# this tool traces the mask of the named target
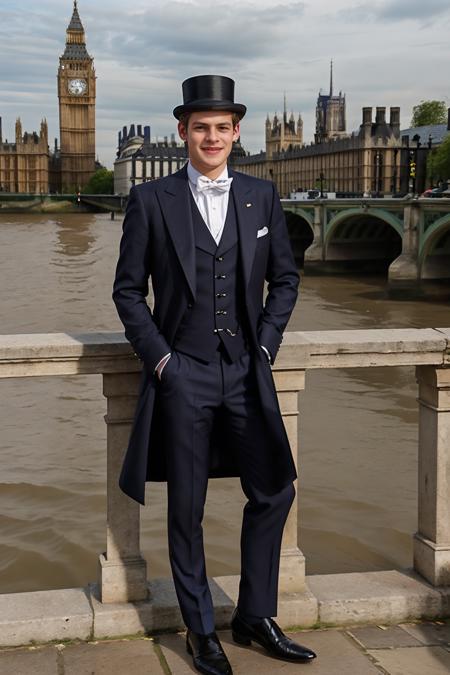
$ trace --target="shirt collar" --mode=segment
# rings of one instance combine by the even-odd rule
[[[189,159],[187,166],[187,172],[189,180],[195,188],[197,183],[197,178],[203,174],[193,167]],[[228,179],[228,169],[227,164],[223,171],[215,180]]]

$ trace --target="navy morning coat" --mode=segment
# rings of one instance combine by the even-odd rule
[[[132,187],[124,219],[112,296],[125,330],[125,336],[132,346],[135,354],[143,363],[136,408],[119,482],[122,491],[141,504],[145,504],[145,482],[166,480],[166,463],[161,433],[161,416],[158,409],[158,380],[154,370],[161,357],[171,351],[171,345],[187,306],[195,302],[196,292],[195,246],[187,171],[185,167],[172,175]],[[282,340],[283,332],[297,300],[299,277],[292,251],[283,210],[274,183],[229,170],[236,210],[239,239],[239,256],[242,272],[249,338],[262,412],[262,421],[271,437],[274,461],[270,479],[274,491],[280,489],[298,477],[281,414],[271,369],[261,345],[268,349],[274,362]],[[235,448],[226,447],[226,434],[222,433],[219,415],[211,446],[210,477],[239,476]],[[154,296],[153,311],[147,303],[150,277]],[[265,280],[268,282],[266,298],[264,294]]]

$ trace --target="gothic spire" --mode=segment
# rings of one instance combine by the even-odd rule
[[[68,31],[83,31],[84,33],[84,29],[78,12],[77,1],[78,0],[74,0],[73,14],[72,15],[70,23],[68,27]]]
[[[91,60],[86,48],[84,28],[81,21],[78,10],[77,0],[74,0],[72,16],[68,27],[66,31],[66,47],[62,58],[68,60]]]
[[[331,59],[330,68],[330,99],[333,95],[333,62]]]
[[[287,113],[286,96],[286,92],[284,92],[284,104],[283,119],[286,124],[287,121]]]

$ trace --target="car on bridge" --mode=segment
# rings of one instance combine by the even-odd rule
[[[439,186],[434,188],[430,188],[424,191],[420,196],[427,198],[437,198],[446,197],[448,192],[449,187],[448,182],[444,182],[443,184]]]

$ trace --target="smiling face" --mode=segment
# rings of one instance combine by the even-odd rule
[[[194,168],[204,175],[213,180],[219,176],[226,166],[228,157],[231,152],[233,142],[239,138],[240,133],[239,122],[234,126],[232,112],[207,111],[205,112],[194,112],[190,114],[187,124],[187,129],[184,122],[180,121],[178,125],[178,129],[181,139],[187,142],[189,157]]]

